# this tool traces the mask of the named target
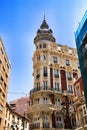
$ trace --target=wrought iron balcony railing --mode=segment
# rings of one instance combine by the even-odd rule
[[[43,128],[49,128],[49,122],[43,122]]]
[[[59,122],[61,121],[57,122],[56,123],[56,128],[63,128],[63,122]]]
[[[39,123],[35,123],[29,124],[29,128],[30,130],[40,128],[40,123],[38,122]]]
[[[58,74],[54,74],[54,76],[55,78],[59,78],[59,75]]]
[[[41,87],[39,86],[34,88],[30,91],[30,95],[35,93],[36,92],[48,90],[46,91],[51,91],[54,92],[52,91],[61,92],[62,94],[62,90],[59,88],[55,88],[57,87],[53,88],[46,86]]]
[[[72,77],[67,77],[67,79],[71,81],[72,79]]]

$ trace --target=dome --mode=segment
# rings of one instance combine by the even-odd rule
[[[55,42],[55,38],[53,37],[53,33],[52,29],[49,28],[49,26],[46,21],[45,16],[40,27],[37,31],[37,34],[35,38],[34,39],[34,43],[35,43],[41,40],[45,40],[53,42]]]

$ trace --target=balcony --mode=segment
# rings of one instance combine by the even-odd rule
[[[46,90],[51,91],[52,91],[52,88],[51,88],[47,86],[39,87],[41,86],[37,87],[36,87],[30,91],[30,95],[34,94],[34,93]]]
[[[72,77],[67,77],[67,78],[70,82],[72,79]]]
[[[55,60],[52,62],[56,63],[59,61]]]
[[[58,121],[57,123],[56,121],[56,128],[63,128],[63,122],[62,121]]]
[[[61,89],[59,88],[55,88],[57,87],[53,88],[53,92],[54,91],[58,93],[62,93]]]
[[[34,114],[38,111],[49,111],[47,112],[51,111],[55,111],[53,110],[57,109],[57,106],[53,106],[55,105],[49,103],[47,104],[43,104],[45,103],[41,104],[35,104],[31,106],[29,106],[28,111],[28,113],[29,115]]]
[[[69,95],[70,94],[73,94],[73,90],[68,90]]]
[[[31,130],[32,129],[36,129],[40,128],[40,123],[38,122],[39,123],[35,123],[29,124],[29,129]]]
[[[43,128],[49,128],[49,122],[43,122]]]
[[[70,66],[70,64],[68,63],[66,63],[66,66]]]
[[[40,128],[40,123],[34,123],[33,128],[35,129]]]

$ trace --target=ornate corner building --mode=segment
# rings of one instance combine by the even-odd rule
[[[79,70],[77,53],[76,49],[72,48],[69,47],[65,45],[61,45],[56,43],[56,40],[53,35],[53,32],[49,27],[47,23],[45,18],[44,18],[42,23],[39,29],[38,29],[36,37],[34,38],[34,42],[36,49],[33,56],[33,69],[34,83],[34,87],[30,92],[30,97],[31,101],[30,105],[28,109],[28,115],[32,122],[30,126],[31,129],[44,130],[48,130],[53,129],[53,130],[57,129],[61,130],[64,128],[68,128],[68,129],[73,127],[73,123],[72,108],[74,93],[74,89],[73,85],[75,77],[79,77],[80,76],[80,72]]]
[[[9,79],[10,73],[10,65],[9,60],[6,54],[4,46],[2,41],[0,37],[0,130],[3,130],[4,125],[5,111],[7,98],[8,86]]]

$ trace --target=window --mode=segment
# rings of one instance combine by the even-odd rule
[[[39,45],[40,49],[42,48],[42,45]]]
[[[79,69],[80,67],[80,65],[78,61],[77,66]]]
[[[2,53],[0,48],[0,50],[0,56]]]
[[[45,114],[43,124],[43,128],[49,128],[48,116],[46,115]]]
[[[80,86],[78,84],[76,87],[76,94],[79,98],[81,95]]]
[[[69,104],[71,105],[74,104],[73,100],[69,100]]]
[[[45,114],[44,119],[44,121],[47,122],[48,120],[48,118]]]
[[[43,76],[47,76],[47,67],[44,67],[43,70]]]
[[[40,55],[37,55],[37,62],[40,61]]]
[[[3,53],[2,47],[0,50],[0,55],[4,54]]]
[[[39,88],[40,86],[40,82],[39,82],[35,85],[37,85],[36,88]]]
[[[55,78],[59,78],[59,73],[57,69],[54,69],[54,76]]]
[[[66,65],[69,66],[70,66],[70,63],[68,59],[66,59]]]
[[[36,74],[36,78],[40,78],[40,71],[41,70],[37,69]]]
[[[8,78],[8,74],[6,72],[5,77]]]
[[[43,48],[46,48],[46,44],[43,44]]]
[[[9,70],[9,65],[7,63],[7,67]]]
[[[44,53],[43,58],[43,60],[46,60],[46,55]]]
[[[86,112],[86,106],[84,104],[83,109],[83,113],[85,116]]]
[[[3,109],[3,107],[1,103],[0,105],[0,111],[4,110]]]
[[[55,99],[55,103],[56,105],[60,105],[61,103],[60,99]]]
[[[5,70],[4,65],[2,68],[5,73]]]
[[[44,90],[47,90],[48,88],[48,82],[46,81],[43,82]]]
[[[44,97],[44,104],[48,104],[48,100],[47,97]]]
[[[2,75],[0,78],[0,83],[4,82],[3,81]]]
[[[54,56],[53,58],[53,62],[56,63],[57,63],[57,57]]]
[[[57,116],[56,121],[61,121],[61,117],[59,116]]]
[[[39,104],[39,98],[38,98],[36,99],[35,100],[35,104]]]
[[[69,93],[73,93],[72,85],[68,85],[68,91]]]
[[[59,91],[59,83],[57,82],[55,82],[55,90]]]
[[[67,78],[68,80],[72,80],[71,73],[72,72],[67,72]]]
[[[5,56],[4,59],[5,64],[7,61]]]
[[[5,90],[7,86],[5,82],[4,83],[4,88]]]

